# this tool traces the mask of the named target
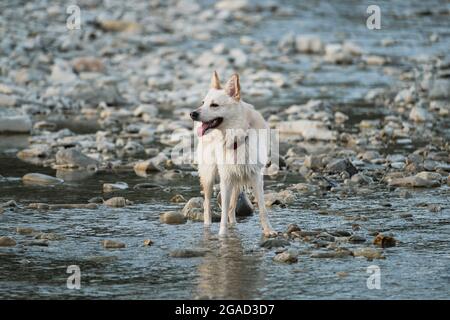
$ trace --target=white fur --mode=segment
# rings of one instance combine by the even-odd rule
[[[211,224],[211,203],[212,190],[217,174],[220,178],[221,202],[221,218],[219,235],[226,235],[228,221],[231,225],[236,223],[235,210],[238,196],[243,187],[247,186],[252,188],[257,201],[261,224],[265,236],[276,236],[269,222],[265,205],[264,196],[262,170],[267,161],[267,145],[259,143],[248,143],[248,135],[249,129],[269,129],[261,114],[255,110],[253,106],[243,101],[230,96],[230,92],[226,89],[211,88],[204,99],[202,106],[196,110],[200,115],[198,120],[205,122],[210,121],[218,117],[223,118],[223,122],[216,128],[208,130],[205,135],[199,138],[197,153],[198,170],[204,193],[204,222],[206,227]],[[258,154],[257,161],[252,163],[233,162],[240,151],[247,157],[249,153]],[[228,134],[230,128],[238,131],[231,140]],[[201,122],[196,122],[194,128],[196,134]],[[237,139],[238,150],[234,149],[234,143]],[[220,107],[210,107],[211,103],[216,103]],[[228,162],[223,159],[231,159],[232,162]],[[241,89],[238,87],[239,95]],[[254,148],[263,148],[257,150]]]

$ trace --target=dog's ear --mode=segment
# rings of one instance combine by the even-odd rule
[[[240,100],[240,88],[239,75],[237,74],[233,74],[226,84],[225,91],[228,95],[238,101]]]
[[[214,71],[211,79],[211,88],[219,90],[220,89],[221,89],[220,81],[218,75],[216,71]]]

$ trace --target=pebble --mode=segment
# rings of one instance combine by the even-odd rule
[[[265,239],[260,243],[260,247],[267,248],[265,249],[270,249],[279,247],[283,247],[288,246],[290,245],[289,241],[282,239]]]
[[[0,247],[9,247],[17,245],[15,240],[11,238],[6,236],[2,236],[1,238],[0,236]]]
[[[129,188],[128,184],[124,182],[118,182],[114,183],[107,183],[103,184],[103,192],[111,192],[116,191],[125,190]]]
[[[124,248],[126,247],[125,243],[120,242],[111,240],[103,240],[101,243],[104,248],[109,249],[115,249]]]
[[[131,204],[131,202],[123,197],[114,197],[104,201],[104,205],[111,207],[124,207],[127,205]]]
[[[348,238],[348,242],[353,243],[361,243],[366,242],[366,239],[364,237],[357,235],[353,235]]]
[[[143,243],[145,247],[146,246],[151,246],[155,243],[153,241],[149,239],[145,239]]]
[[[290,249],[283,252],[277,254],[273,259],[273,260],[277,262],[290,264],[295,263],[298,261],[298,255],[299,255],[298,251],[293,249]]]
[[[16,230],[17,233],[21,235],[30,235],[36,232],[33,228],[29,227],[17,227]]]
[[[186,223],[186,217],[181,213],[174,211],[167,211],[169,212],[164,212],[160,214],[160,220],[162,223],[169,224],[182,224]]]
[[[364,257],[368,259],[368,260],[379,259],[385,259],[385,258],[380,251],[372,248],[367,247],[365,248],[359,248],[353,251],[353,256],[358,257]]]
[[[384,235],[380,233],[374,238],[373,243],[373,244],[384,248],[387,247],[391,247],[396,246],[396,240],[394,237],[390,236]]]
[[[96,160],[89,157],[85,155],[78,150],[74,148],[68,149],[62,149],[56,153],[56,164],[62,166],[72,168],[95,168],[98,166],[98,162]]]
[[[39,173],[28,173],[22,177],[22,180],[24,184],[37,185],[56,185],[65,182],[61,179],[47,175]]]
[[[314,252],[309,256],[312,258],[345,258],[353,255],[354,254],[350,251],[345,249],[339,248],[339,249],[332,251],[318,251]]]

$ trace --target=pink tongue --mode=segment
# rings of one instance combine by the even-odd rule
[[[199,137],[202,137],[203,136],[205,132],[208,128],[208,124],[206,123],[202,123],[202,124],[199,128],[198,126],[197,133]]]

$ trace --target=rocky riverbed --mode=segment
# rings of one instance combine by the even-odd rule
[[[448,298],[450,215],[450,87],[449,24],[450,6],[444,1],[396,3],[381,0],[382,30],[368,30],[364,22],[367,5],[344,1],[329,6],[317,1],[142,1],[81,1],[81,30],[67,30],[65,1],[24,2],[7,0],[1,3],[0,30],[5,36],[0,41],[0,286],[1,298],[308,298]],[[189,112],[200,104],[213,69],[225,78],[235,71],[241,74],[242,99],[253,104],[280,133],[279,160],[269,166],[266,181],[266,201],[274,227],[281,233],[274,239],[262,239],[257,214],[243,217],[227,239],[217,239],[217,223],[209,231],[203,229],[201,195],[195,166],[187,152],[180,163],[171,157],[185,137],[193,134]],[[67,289],[67,267],[74,264],[81,268],[81,290]],[[368,266],[380,267],[381,289],[367,288]]]

